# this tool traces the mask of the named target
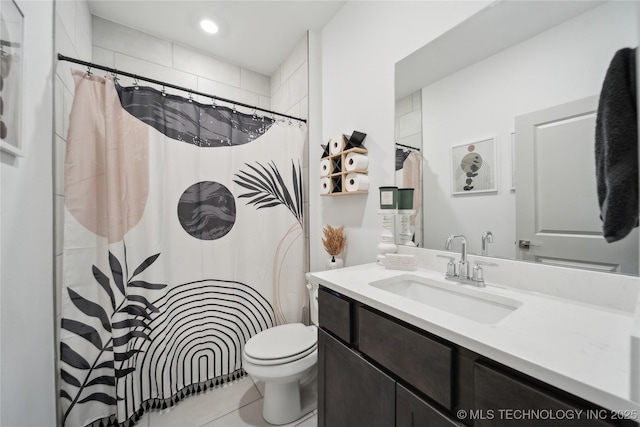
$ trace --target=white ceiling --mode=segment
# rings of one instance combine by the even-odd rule
[[[280,1],[262,0],[249,1],[239,0],[226,1],[218,0],[185,1],[167,0],[88,0],[89,6],[92,14],[182,45],[190,47],[231,63],[270,76],[304,36],[307,30],[319,32],[347,1],[329,1],[299,0]],[[220,31],[214,35],[207,35],[200,29],[199,20],[207,16],[218,24]]]

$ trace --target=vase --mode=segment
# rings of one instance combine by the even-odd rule
[[[329,269],[335,269],[340,268],[344,266],[344,262],[340,256],[338,255],[332,255],[328,258],[327,263],[328,270]]]

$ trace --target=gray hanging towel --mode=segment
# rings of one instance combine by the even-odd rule
[[[612,243],[625,237],[633,228],[638,226],[638,130],[636,104],[635,48],[623,48],[616,52],[606,73],[600,96],[596,122],[595,149],[597,189],[604,236],[607,242]]]

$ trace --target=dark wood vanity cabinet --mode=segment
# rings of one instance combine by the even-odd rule
[[[452,393],[451,388],[453,347],[443,344],[387,318],[383,317],[364,307],[358,305],[357,309],[358,327],[358,350],[401,378],[421,392],[428,396],[447,409],[452,409]]]
[[[532,427],[543,426],[556,423],[569,427],[604,427],[612,425],[604,420],[613,416],[602,409],[585,403],[573,402],[571,396],[564,396],[547,389],[542,385],[538,386],[526,380],[521,380],[499,368],[477,362],[475,368],[475,408],[478,415],[475,425],[479,427],[490,426],[512,426],[516,423],[520,426]]]
[[[620,420],[617,415],[500,364],[464,348],[421,330],[321,286],[319,293],[318,384],[318,427],[434,427],[465,426],[469,427],[504,426],[583,426],[587,427],[614,426],[639,426],[637,420]]]
[[[396,383],[396,426],[411,427],[450,427],[462,426],[464,425],[451,419],[446,413],[442,412],[428,402],[399,383]]]
[[[318,403],[318,426],[347,427],[364,426],[371,427],[395,427],[395,380],[327,333],[320,329],[318,340],[319,358],[318,395],[321,396]]]

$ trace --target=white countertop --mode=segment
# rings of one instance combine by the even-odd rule
[[[414,274],[443,281],[443,273],[422,269],[409,272],[388,269],[373,263],[333,270],[311,273],[308,277],[310,282],[324,286],[415,326],[568,392],[608,409],[623,411],[640,411],[640,405],[631,400],[631,337],[634,325],[634,314],[628,311],[613,309],[526,290],[499,286],[487,281],[487,286],[479,291],[510,298],[523,302],[521,306],[501,320],[493,324],[480,323],[371,286],[370,282],[407,274]],[[446,281],[453,287],[474,287]]]

